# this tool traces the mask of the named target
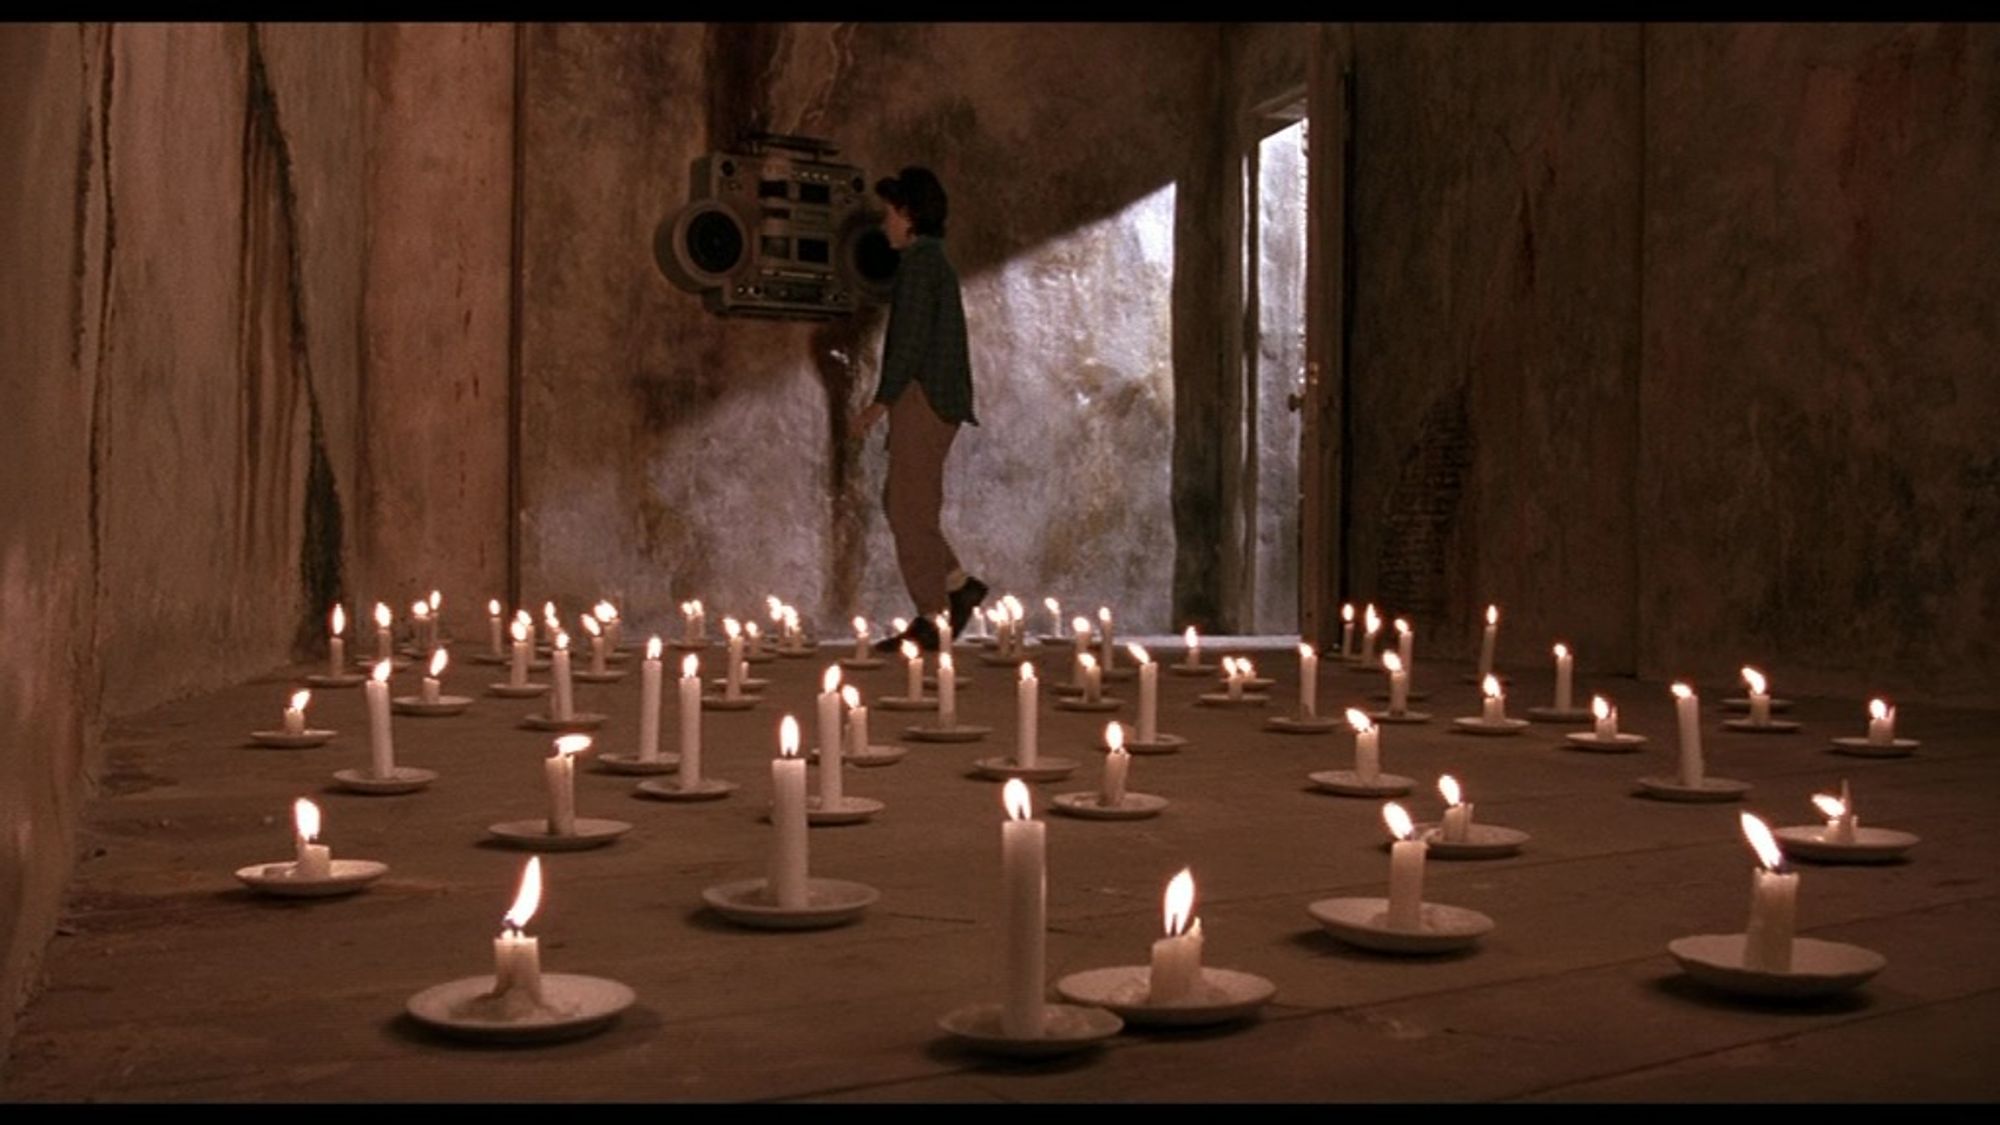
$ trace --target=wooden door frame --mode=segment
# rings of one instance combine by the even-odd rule
[[[1346,579],[1342,465],[1345,413],[1348,257],[1346,200],[1352,127],[1352,36],[1349,24],[1315,24],[1307,59],[1308,178],[1306,296],[1306,375],[1301,419],[1298,613],[1301,639],[1322,650],[1338,640],[1336,607]]]

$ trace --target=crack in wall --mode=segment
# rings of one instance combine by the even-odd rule
[[[105,527],[104,468],[110,459],[109,382],[106,374],[112,312],[111,287],[116,238],[116,219],[111,142],[111,119],[115,76],[114,25],[106,25],[101,34],[97,137],[103,173],[102,214],[104,239],[99,259],[99,298],[96,353],[92,375],[92,393],[88,447],[88,512],[90,555],[90,653],[99,651],[104,627],[96,608],[104,599],[103,539]],[[79,257],[83,256],[84,227],[78,226]],[[102,683],[92,682],[92,711]],[[83,117],[89,121],[88,97]],[[80,186],[87,195],[88,179]],[[79,347],[81,313],[79,305]]]

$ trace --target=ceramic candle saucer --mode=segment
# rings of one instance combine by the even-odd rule
[[[852,670],[871,670],[883,667],[886,661],[880,658],[873,657],[858,659],[851,655],[840,658],[838,662],[843,669]]]
[[[1027,1058],[1053,1057],[1094,1048],[1123,1029],[1124,1020],[1102,1007],[1045,1003],[1043,1034],[1039,1036],[1015,1036],[1005,1033],[1002,1003],[981,1003],[960,1008],[940,1018],[939,1026],[957,1041],[975,1050],[998,1055]]]
[[[1763,734],[1794,733],[1801,729],[1801,725],[1798,721],[1779,719],[1771,719],[1763,723],[1757,723],[1747,718],[1726,720],[1721,724],[1725,729],[1738,732]]]
[[[1433,716],[1431,712],[1408,710],[1398,713],[1382,710],[1368,712],[1369,717],[1378,724],[1419,724],[1429,722]]]
[[[1750,708],[1750,702],[1747,697],[1725,698],[1721,703],[1726,710],[1748,712]],[[1792,700],[1773,697],[1770,701],[1770,710],[1774,713],[1779,713],[1791,710],[1794,705]]]
[[[1321,790],[1345,796],[1368,797],[1399,796],[1411,791],[1416,783],[1412,778],[1383,773],[1370,780],[1364,780],[1358,772],[1353,770],[1335,770],[1310,773],[1307,777]]]
[[[1531,724],[1528,720],[1508,717],[1504,717],[1496,722],[1490,722],[1482,717],[1461,717],[1452,719],[1452,726],[1456,730],[1472,734],[1487,736],[1500,736],[1517,735]]]
[[[1072,698],[1081,697],[1085,690],[1082,686],[1066,681],[1045,685],[1046,690],[1059,698]]]
[[[1171,674],[1183,676],[1215,676],[1219,671],[1219,664],[1206,662],[1188,666],[1183,660],[1161,665]]]
[[[543,973],[540,980],[547,1007],[512,1020],[482,1010],[476,1001],[492,992],[497,980],[491,975],[464,978],[426,989],[407,1000],[405,1009],[413,1019],[441,1033],[472,1040],[508,1042],[551,1042],[582,1037],[606,1028],[637,999],[632,989],[617,981],[575,974]]]
[[[1642,795],[1664,800],[1683,802],[1720,802],[1740,799],[1752,789],[1750,783],[1731,779],[1708,776],[1692,787],[1683,785],[1677,777],[1652,776],[1637,779]]]
[[[609,844],[630,831],[633,826],[624,821],[582,817],[575,817],[573,833],[565,835],[550,833],[547,817],[537,817],[494,824],[487,827],[490,835],[510,845],[537,852],[561,852],[583,850]]]
[[[756,665],[776,662],[779,658],[770,651],[750,652],[746,650],[740,659],[747,664]]]
[[[876,888],[862,883],[815,877],[807,878],[807,905],[799,908],[781,908],[767,890],[767,878],[759,877],[710,886],[702,891],[702,901],[728,921],[751,928],[784,930],[826,928],[857,920],[881,895]]]
[[[1152,740],[1140,740],[1134,735],[1128,736],[1123,745],[1127,752],[1134,755],[1175,753],[1187,745],[1187,740],[1180,736],[1164,733],[1157,733]],[[1103,743],[1101,734],[1099,741],[1095,747],[1098,751],[1109,752],[1109,746]]]
[[[434,701],[426,701],[420,696],[398,696],[391,700],[392,711],[398,714],[426,717],[438,717],[462,714],[474,700],[471,696],[441,695]]]
[[[1415,825],[1416,838],[1423,840],[1427,846],[1426,853],[1429,858],[1444,860],[1496,858],[1515,854],[1530,838],[1528,834],[1511,828],[1475,822],[1468,827],[1467,840],[1447,843],[1441,836],[1441,825],[1435,821]]]
[[[1075,637],[1071,634],[1042,634],[1031,638],[1045,648],[1051,648],[1060,647],[1073,650]]]
[[[510,653],[495,653],[488,651],[482,651],[469,655],[468,660],[472,663],[491,665],[505,665],[509,663]]]
[[[1137,679],[1137,669],[1129,667],[1105,667],[1100,665],[1101,682],[1130,682]]]
[[[1668,951],[1690,977],[1707,985],[1736,994],[1761,997],[1799,999],[1833,995],[1860,986],[1886,966],[1886,957],[1857,945],[1794,937],[1789,970],[1777,971],[1745,967],[1746,933],[1692,935],[1669,942]]]
[[[1432,692],[1412,688],[1406,692],[1406,699],[1410,701],[1423,701],[1430,698]],[[1385,690],[1372,693],[1370,698],[1378,701],[1386,702],[1392,698],[1391,692]]]
[[[989,726],[965,724],[960,723],[950,727],[916,725],[904,728],[904,737],[916,742],[944,742],[948,743],[978,741],[990,734],[993,728]]]
[[[1537,722],[1565,724],[1584,724],[1594,722],[1595,715],[1589,710],[1573,708],[1559,709],[1552,706],[1542,707],[1529,707],[1527,714],[1530,720]]]
[[[844,749],[841,758],[843,763],[865,768],[892,764],[902,759],[907,753],[906,748],[896,744],[872,744],[865,751],[855,752]],[[819,755],[817,749],[809,749],[806,753],[807,761],[817,762]]]
[[[1214,707],[1235,708],[1263,707],[1271,702],[1270,695],[1252,693],[1247,691],[1239,697],[1232,697],[1225,691],[1203,693],[1196,698],[1197,705]]]
[[[1345,724],[1343,720],[1326,717],[1306,717],[1294,716],[1275,716],[1267,719],[1264,725],[1266,730],[1292,734],[1313,734],[1330,732]]]
[[[292,876],[295,864],[289,861],[248,866],[235,871],[235,876],[246,885],[259,892],[284,897],[329,897],[358,892],[388,871],[387,865],[376,861],[337,859],[330,862],[331,870],[329,877],[318,879],[303,879]]]
[[[885,710],[920,711],[934,711],[938,709],[939,701],[935,696],[925,696],[914,698],[902,696],[883,696],[873,700],[873,705]]]
[[[505,682],[490,683],[487,690],[490,695],[505,698],[533,698],[548,693],[552,688],[552,684],[546,682],[517,685]]]
[[[375,777],[371,769],[345,769],[334,772],[333,778],[339,787],[349,791],[373,795],[390,795],[408,793],[423,789],[439,776],[435,771],[397,766],[387,778]]]
[[[1617,753],[1634,752],[1648,741],[1645,736],[1618,731],[1610,740],[1600,739],[1594,729],[1587,732],[1572,732],[1565,735],[1565,745],[1571,749],[1607,753]]]
[[[363,673],[345,673],[338,675],[319,673],[306,675],[305,681],[309,686],[321,688],[340,688],[356,686],[366,681],[370,677]]]
[[[1123,700],[1102,695],[1094,701],[1077,696],[1058,698],[1053,705],[1056,709],[1086,712],[1103,713],[1117,710],[1123,706]]]
[[[1836,737],[1831,740],[1832,752],[1863,757],[1906,757],[1922,744],[1920,740],[1897,737],[1891,743],[1883,744],[1874,743],[1865,737]]]
[[[813,826],[850,824],[865,822],[885,807],[883,801],[844,794],[837,806],[825,807],[820,795],[816,793],[808,796],[806,800],[807,823]]]
[[[720,695],[704,695],[700,697],[702,710],[727,711],[742,711],[754,708],[760,700],[754,695],[745,694],[733,699]]]
[[[976,688],[977,681],[960,671],[955,671],[954,678],[955,689],[962,691]],[[935,694],[938,689],[938,679],[932,675],[925,675],[923,679],[923,684],[927,692]]]
[[[1027,781],[1041,781],[1058,780],[1069,776],[1078,766],[1074,760],[1056,757],[1038,756],[1035,765],[1024,767],[1017,764],[1013,756],[996,756],[977,760],[975,764],[975,771],[982,777],[997,780],[1005,780],[1017,778]]]
[[[1421,930],[1391,928],[1387,923],[1388,899],[1379,897],[1326,898],[1309,904],[1308,911],[1333,936],[1356,946],[1386,953],[1421,954],[1443,953],[1467,947],[1494,928],[1493,919],[1475,910],[1430,902],[1420,904]]]
[[[1266,693],[1277,683],[1274,679],[1266,677],[1251,677],[1241,680],[1245,693]],[[1225,677],[1217,677],[1216,682],[1218,686],[1226,691],[1227,682]]]
[[[601,673],[585,670],[572,671],[572,678],[579,682],[590,683],[610,683],[622,681],[628,676],[629,671],[624,669],[608,669]]]
[[[650,761],[643,759],[636,753],[603,752],[595,755],[595,760],[600,772],[622,775],[653,775],[674,772],[679,769],[680,755],[672,753],[659,753]]]
[[[1145,819],[1156,815],[1167,807],[1169,801],[1156,795],[1127,791],[1119,805],[1104,805],[1099,792],[1077,792],[1058,794],[1051,799],[1051,805],[1059,811],[1087,819],[1120,820]]]
[[[574,711],[568,719],[558,719],[543,713],[532,713],[522,718],[521,725],[533,729],[551,731],[593,731],[603,726],[609,716],[596,712]]]
[[[655,778],[637,783],[635,789],[638,793],[658,799],[683,802],[704,801],[722,798],[737,788],[735,783],[712,778],[702,778],[689,787],[684,788],[679,781]]]
[[[779,657],[789,659],[800,659],[812,657],[818,655],[817,646],[802,644],[795,647],[780,646],[772,649]]]
[[[300,749],[322,746],[338,733],[330,729],[308,729],[297,733],[292,733],[281,730],[252,731],[250,737],[253,743],[259,746],[288,749]]]
[[[768,678],[746,677],[740,681],[740,690],[745,693],[759,693],[768,688],[771,682]],[[718,677],[709,679],[709,685],[717,693],[726,692],[727,682],[726,677]]]
[[[1224,1023],[1252,1016],[1276,994],[1276,985],[1265,978],[1245,972],[1201,966],[1199,982],[1187,997],[1172,1003],[1153,1003],[1150,998],[1151,965],[1132,965],[1089,970],[1059,978],[1054,987],[1065,999],[1106,1009],[1133,1026],[1200,1026]]]
[[[1895,861],[1920,840],[1916,835],[1899,831],[1858,825],[1854,842],[1842,842],[1833,838],[1825,824],[1776,828],[1773,832],[1785,855],[1825,863],[1881,863]]]

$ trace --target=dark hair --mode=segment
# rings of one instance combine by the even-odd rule
[[[943,238],[948,210],[948,199],[942,184],[930,170],[919,165],[902,168],[896,177],[883,178],[875,184],[875,191],[884,201],[905,211],[911,217],[914,233]]]

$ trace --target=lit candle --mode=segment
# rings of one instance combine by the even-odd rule
[[[601,600],[593,609],[593,613],[603,628],[607,646],[615,652],[621,645],[621,624],[618,611],[610,602]]]
[[[1414,631],[1408,620],[1400,617],[1394,620],[1393,624],[1398,636],[1398,655],[1406,670],[1413,668],[1413,651]]]
[[[440,647],[433,651],[428,668],[428,673],[420,682],[420,701],[426,704],[436,704],[440,702],[441,683],[440,678],[448,662],[448,654],[446,649]]]
[[[375,607],[374,616],[377,628],[376,645],[378,662],[391,660],[393,655],[391,630],[392,618],[391,612],[385,603],[378,602]]]
[[[1482,682],[1483,704],[1482,718],[1485,723],[1492,725],[1504,723],[1505,719],[1504,706],[1504,694],[1497,678],[1489,673]]]
[[[1753,871],[1753,890],[1750,915],[1745,937],[1744,962],[1746,968],[1770,972],[1788,972],[1791,967],[1799,877],[1796,872],[1782,872],[1783,856],[1767,825],[1755,815],[1745,812],[1740,817],[1743,832],[1755,851],[1760,866]]]
[[[1045,597],[1044,603],[1050,615],[1051,620],[1050,635],[1059,636],[1063,631],[1063,625],[1061,609],[1057,600],[1052,597]]]
[[[847,725],[848,753],[853,756],[865,755],[869,750],[868,711],[862,704],[858,690],[849,684],[841,689],[841,695],[847,709]]]
[[[571,836],[575,834],[574,789],[574,755],[589,747],[592,742],[591,736],[580,734],[567,734],[554,739],[555,753],[544,761],[549,800],[548,834],[555,836]]]
[[[543,644],[552,647],[556,636],[561,631],[559,617],[556,611],[555,604],[552,600],[545,602],[543,620]]]
[[[1088,703],[1099,702],[1101,690],[1101,672],[1096,657],[1089,653],[1083,653],[1078,658],[1083,674],[1083,702]]]
[[[319,836],[321,821],[320,809],[311,801],[300,797],[294,803],[296,860],[291,870],[291,878],[311,880],[322,880],[332,877],[330,847],[312,842]]]
[[[808,904],[807,885],[808,858],[805,763],[798,755],[800,734],[797,721],[787,714],[780,724],[780,755],[772,761],[773,808],[771,817],[774,828],[773,846],[769,859],[767,889],[779,907],[786,909],[802,909]]]
[[[1679,682],[1672,684],[1671,690],[1676,699],[1676,706],[1679,742],[1678,770],[1680,784],[1688,789],[1702,786],[1704,772],[1698,714],[1698,697],[1688,685]]]
[[[1172,1004],[1186,1001],[1192,996],[1201,978],[1203,938],[1199,919],[1191,916],[1196,887],[1190,870],[1185,868],[1169,882],[1163,901],[1165,936],[1152,944],[1148,980],[1148,1001],[1152,1004]]]
[[[495,657],[505,656],[504,639],[504,625],[501,602],[492,598],[489,602],[489,641],[491,654]]]
[[[1316,716],[1316,696],[1318,673],[1318,658],[1312,646],[1306,643],[1302,643],[1298,646],[1300,659],[1300,707],[1302,718],[1311,719]]]
[[[1616,741],[1618,732],[1617,709],[1604,696],[1594,694],[1591,707],[1594,720],[1594,730],[1596,739],[1603,742]]]
[[[841,670],[836,664],[825,669],[822,680],[822,691],[816,700],[818,722],[820,798],[822,809],[831,810],[843,804],[841,725],[842,721]]]
[[[493,996],[517,995],[537,1006],[543,1003],[539,956],[538,939],[526,936],[523,930],[538,908],[542,882],[539,856],[529,858],[525,867],[515,901],[505,916],[502,933],[494,940],[495,982]]]
[[[952,654],[947,650],[941,650],[938,657],[938,726],[943,729],[952,729],[956,727],[956,714],[955,663]]]
[[[744,644],[742,625],[733,617],[724,617],[724,628],[727,638],[727,648],[725,674],[725,697],[732,700],[740,697],[742,677]]]
[[[569,638],[566,632],[558,630],[555,635],[552,657],[552,676],[554,683],[552,717],[557,721],[568,721],[573,718],[573,687],[570,667]]]
[[[1372,783],[1378,778],[1380,762],[1379,745],[1379,729],[1365,712],[1349,707],[1344,714],[1355,735],[1355,771],[1362,782]]]
[[[1566,712],[1572,710],[1573,695],[1572,690],[1573,656],[1565,644],[1558,643],[1553,646],[1556,667],[1554,710]]]
[[[1414,838],[1414,826],[1406,811],[1394,801],[1384,805],[1384,819],[1396,839],[1392,847],[1387,919],[1388,927],[1404,930],[1418,930],[1422,928],[1421,906],[1424,869],[1427,846],[1422,840]]]
[[[394,755],[390,724],[389,691],[390,661],[382,660],[374,665],[369,682],[365,685],[366,701],[369,714],[371,738],[371,761],[373,776],[378,779],[386,779],[394,775]]]
[[[1469,802],[1462,802],[1460,786],[1454,777],[1448,774],[1441,776],[1438,783],[1439,791],[1447,806],[1444,812],[1441,825],[1441,839],[1449,843],[1462,843],[1467,841],[1472,823],[1473,805]]]
[[[761,630],[758,624],[755,621],[744,623],[743,630],[745,638],[746,656],[746,662],[748,657],[759,657],[763,655]]]
[[[600,676],[606,673],[605,658],[606,640],[599,621],[593,614],[580,615],[580,623],[590,639],[591,651],[590,673],[594,676]]]
[[[428,627],[424,642],[420,647],[426,649],[438,647],[441,628],[441,592],[434,589],[429,595],[427,603],[428,613],[426,618]]]
[[[689,653],[682,661],[682,675],[678,683],[678,721],[680,763],[677,775],[683,792],[698,788],[701,782],[701,688],[698,657]]]
[[[1114,667],[1114,639],[1113,616],[1108,607],[1099,607],[1098,616],[1101,627],[1099,635],[1100,647],[1099,663],[1105,671]]]
[[[420,599],[411,604],[411,646],[422,652],[430,647],[428,642],[430,633],[430,608],[427,601]]]
[[[346,626],[345,614],[342,606],[337,604],[332,609],[330,616],[328,676],[339,677],[345,673],[345,642],[342,634]]]
[[[1080,615],[1071,621],[1074,644],[1072,686],[1080,691],[1084,685],[1083,659],[1088,653],[1089,642],[1091,635],[1091,625],[1088,619]]]
[[[1365,607],[1364,616],[1364,627],[1360,660],[1361,665],[1375,662],[1375,649],[1381,625],[1381,619],[1374,606],[1370,604]]]
[[[522,687],[528,684],[527,676],[530,657],[529,626],[522,620],[518,618],[511,623],[512,649],[510,665],[509,684],[514,687]]]
[[[1003,798],[1009,819],[1002,825],[1004,969],[1003,1032],[1013,1038],[1038,1038],[1044,1034],[1044,979],[1046,888],[1045,825],[1032,819],[1029,792],[1027,785],[1017,778],[1006,781]]]
[[[1768,693],[1766,679],[1760,671],[1752,667],[1746,666],[1741,669],[1741,676],[1748,687],[1749,719],[1751,724],[1760,726],[1769,725],[1771,698]]]
[[[663,644],[658,634],[649,637],[642,666],[642,700],[639,759],[650,763],[657,760],[660,740],[660,716],[663,672],[662,663]]]
[[[1190,624],[1184,632],[1185,653],[1184,664],[1190,668],[1198,668],[1200,661],[1200,645],[1199,638],[1196,628]]]
[[[1829,820],[1821,837],[1836,843],[1853,844],[1857,839],[1858,822],[1855,815],[1847,781],[1842,781],[1840,795],[1815,794],[1812,798],[1813,803]]]
[[[1106,808],[1117,808],[1124,804],[1126,778],[1128,773],[1131,755],[1124,747],[1123,727],[1114,721],[1107,724],[1105,732],[1106,744],[1109,748],[1105,761],[1100,790],[1100,806]]]
[[[954,641],[953,633],[948,614],[938,614],[934,619],[939,635],[939,652],[947,654],[951,651]]]
[[[906,662],[906,697],[913,700],[923,698],[922,683],[922,661],[921,650],[914,642],[905,640],[900,645],[901,653]]]
[[[691,646],[700,644],[702,639],[702,629],[698,623],[699,605],[696,601],[681,602],[680,608],[684,618],[683,643]]]
[[[1483,630],[1478,669],[1478,675],[1482,681],[1492,673],[1497,634],[1497,624],[1499,617],[1497,605],[1488,605],[1486,612],[1486,623]]]
[[[1393,652],[1385,652],[1382,657],[1382,664],[1389,677],[1390,691],[1389,714],[1402,716],[1407,706],[1409,675],[1398,654]]]
[[[1038,682],[1033,664],[1023,662],[1020,666],[1020,680],[1017,692],[1018,743],[1015,764],[1022,767],[1033,767],[1037,760],[1038,701]]]
[[[1348,659],[1353,655],[1353,644],[1355,613],[1353,603],[1344,603],[1341,610],[1343,624],[1340,646],[1340,656],[1343,660]]]
[[[857,661],[865,661],[870,658],[869,649],[869,628],[867,620],[862,617],[858,616],[853,619],[853,625],[855,636],[855,646],[853,659]]]
[[[1024,647],[1023,631],[1025,622],[1024,607],[1017,598],[1010,594],[1002,599],[1002,605],[1007,615],[1008,633],[1007,644],[1002,654],[1008,658],[1015,659],[1019,657]]]
[[[1875,745],[1892,745],[1895,740],[1894,728],[1895,718],[1895,708],[1882,699],[1877,698],[1870,701],[1868,709],[1870,720],[1868,726],[1868,741]]]
[[[296,735],[303,734],[305,730],[305,708],[310,699],[311,691],[302,689],[293,693],[283,713],[283,729],[285,734]]]
[[[1157,741],[1158,665],[1151,661],[1148,651],[1134,642],[1126,647],[1139,666],[1139,706],[1138,739],[1143,745]]]
[[[1242,663],[1237,657],[1223,657],[1222,667],[1226,677],[1226,686],[1227,698],[1232,701],[1240,700],[1243,695],[1243,676],[1241,672]]]

